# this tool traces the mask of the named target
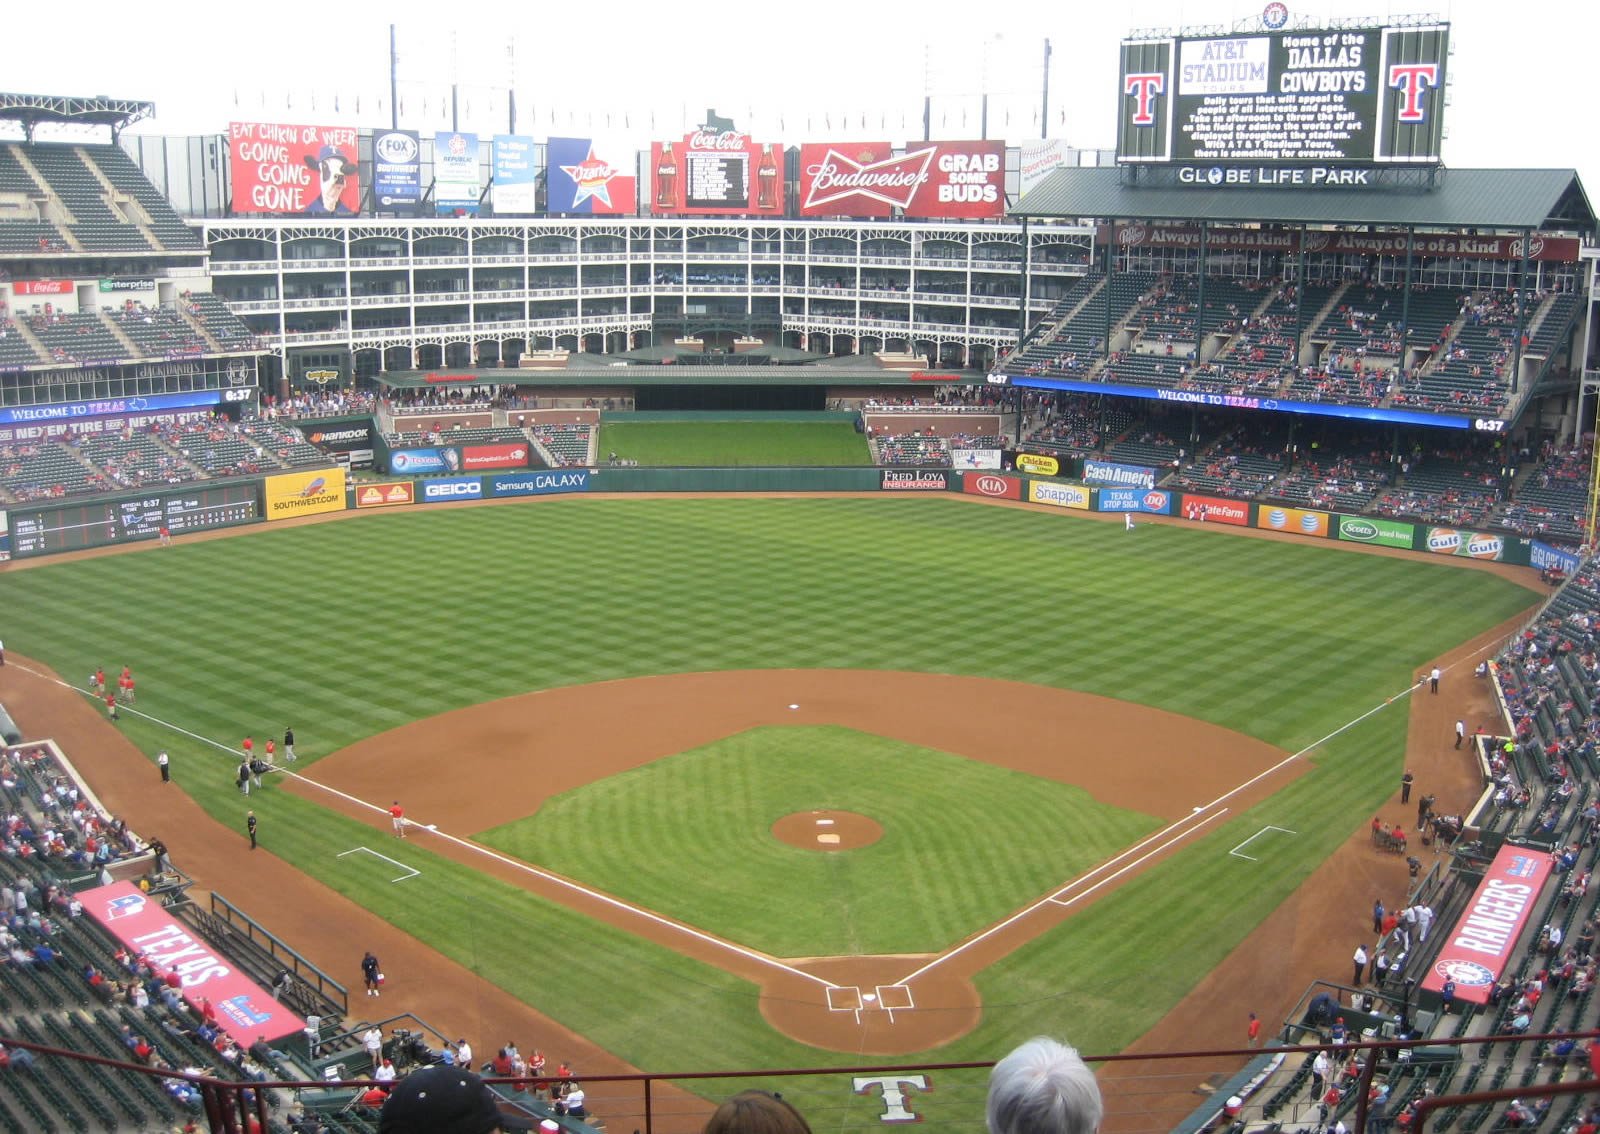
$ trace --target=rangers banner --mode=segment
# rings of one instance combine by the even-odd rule
[[[778,216],[783,213],[783,153],[780,146],[754,143],[748,135],[737,131],[700,129],[684,136],[682,141],[651,144],[651,212],[655,214],[754,215]]]
[[[301,126],[271,123],[234,122],[230,124],[229,168],[232,187],[232,209],[234,213],[357,216],[361,203],[361,180],[356,129],[345,127]]]
[[[844,143],[809,143],[801,147],[800,182],[800,212],[803,216],[886,217],[898,208],[907,217],[942,218],[999,218],[1004,212],[1005,149],[1002,141],[918,143],[900,157],[893,157],[888,142]]]
[[[633,149],[622,143],[608,138],[550,138],[547,147],[547,184],[548,212],[587,215],[633,215],[637,210],[637,181]]]
[[[391,130],[376,133],[373,144],[374,159],[373,180],[374,194],[380,207],[415,204],[421,199],[420,146],[418,133],[411,131]]]
[[[205,1000],[211,1003],[219,1027],[244,1048],[262,1039],[269,1043],[303,1031],[306,1021],[281,1005],[206,941],[195,936],[164,909],[160,902],[125,880],[83,891],[78,896],[88,916],[159,975],[176,974],[182,998],[201,1016]]]
[[[1499,978],[1552,870],[1550,853],[1504,845],[1485,873],[1471,902],[1454,927],[1422,982],[1422,988],[1438,994],[1447,979],[1455,982],[1457,1000],[1486,1005],[1492,984]]]
[[[493,184],[490,192],[495,215],[532,215],[536,210],[536,185],[538,172],[533,138],[524,136],[496,135],[493,141]]]
[[[439,132],[434,137],[434,195],[437,215],[477,215],[481,190],[479,175],[479,141],[476,136],[455,132]]]

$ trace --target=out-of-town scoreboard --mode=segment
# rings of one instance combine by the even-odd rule
[[[1262,14],[1260,30],[1221,35],[1134,37],[1121,42],[1118,162],[1192,164],[1209,184],[1253,182],[1229,167],[1290,165],[1321,168],[1367,165],[1434,165],[1440,161],[1449,25],[1444,23],[1328,29],[1288,29],[1284,6],[1272,3]],[[1323,176],[1323,184],[1344,184],[1346,178]]]
[[[261,486],[255,481],[155,492],[136,498],[37,507],[19,506],[10,509],[9,521],[12,554],[21,557],[155,538],[164,526],[173,535],[253,522],[261,517]]]

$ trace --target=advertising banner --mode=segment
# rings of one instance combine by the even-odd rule
[[[202,939],[194,936],[155,900],[127,881],[80,891],[78,897],[88,915],[132,954],[144,958],[157,973],[177,972],[182,998],[200,1015],[203,1000],[210,1000],[219,1026],[245,1049],[261,1038],[269,1043],[303,1031],[306,1020],[287,1010]]]
[[[1022,479],[1018,477],[976,472],[961,472],[962,491],[967,494],[1016,500],[1022,499]]]
[[[1030,480],[1028,500],[1032,502],[1060,507],[1085,510],[1090,509],[1092,490],[1083,486],[1036,480]]]
[[[123,277],[112,279],[102,279],[98,281],[98,292],[103,293],[140,292],[150,292],[156,290],[156,284],[154,279],[149,277],[139,278],[131,278]]]
[[[998,449],[951,449],[952,466],[962,469],[1000,469],[1002,462],[1002,451]]]
[[[947,491],[951,483],[951,474],[945,470],[883,468],[880,487],[884,491]]]
[[[635,152],[626,143],[613,139],[552,137],[547,144],[547,211],[551,213],[590,215],[631,215],[637,212],[637,184]]]
[[[325,451],[347,451],[372,448],[371,427],[366,424],[335,424],[326,426],[309,426],[304,428],[307,442]]]
[[[1547,852],[1504,845],[1484,874],[1471,902],[1451,930],[1436,959],[1423,978],[1422,989],[1438,993],[1446,980],[1454,980],[1458,1000],[1481,1005],[1487,1004],[1491,987],[1503,972],[1517,940],[1534,909],[1541,890],[1551,871],[1551,857]]]
[[[1061,469],[1060,459],[1056,456],[1024,453],[1018,453],[1016,457],[1016,466],[1019,471],[1049,477],[1059,476]]]
[[[0,425],[0,444],[54,438],[71,433],[81,435],[121,432],[125,430],[143,430],[152,425],[183,424],[212,419],[214,410],[207,407],[164,412],[102,416],[93,418],[50,421],[31,425]]]
[[[1573,552],[1546,544],[1541,541],[1533,540],[1530,544],[1530,566],[1542,571],[1555,570],[1570,576],[1576,572],[1581,562],[1580,557]]]
[[[731,130],[712,131],[703,129],[689,133],[679,142],[652,143],[650,158],[651,182],[650,211],[657,215],[687,214],[781,216],[784,205],[783,151],[780,145],[755,143],[747,134]]]
[[[1119,464],[1085,458],[1083,480],[1087,483],[1117,487],[1151,489],[1155,487],[1156,471],[1150,467]]]
[[[421,482],[423,502],[432,502],[469,499],[480,499],[484,496],[482,481],[480,477],[450,477],[427,480]]]
[[[65,295],[74,293],[73,281],[62,279],[40,279],[36,280],[15,280],[10,284],[14,296],[48,295]]]
[[[1411,523],[1364,516],[1337,515],[1336,536],[1341,541],[1351,541],[1406,550],[1413,549],[1415,541],[1415,526]]]
[[[460,456],[456,451],[446,448],[417,448],[390,451],[388,472],[411,474],[460,471]]]
[[[526,442],[468,445],[461,447],[460,466],[463,470],[525,468],[529,465],[530,447]]]
[[[1287,507],[1263,506],[1258,511],[1257,528],[1322,537],[1328,537],[1330,528],[1330,515],[1324,512]]]
[[[4,509],[0,509],[0,562],[8,562],[11,558],[11,547],[7,513]]]
[[[1325,231],[1302,233],[1293,229],[1208,227],[1205,234],[1206,248],[1215,251],[1300,251],[1352,255],[1405,255],[1409,244],[1404,234]],[[1487,235],[1417,234],[1410,243],[1411,254],[1419,258],[1519,260],[1523,257],[1523,241],[1520,237]],[[1196,225],[1127,223],[1097,226],[1096,243],[1102,246],[1110,242],[1122,248],[1199,248],[1201,233]],[[1577,261],[1580,242],[1575,238],[1535,236],[1527,248],[1529,260],[1571,262]]]
[[[358,509],[415,504],[414,482],[407,481],[368,485],[357,488],[355,495],[355,505]]]
[[[1041,183],[1057,168],[1065,164],[1072,155],[1072,148],[1067,141],[1060,139],[1048,139],[1022,144],[1020,148],[1019,188],[1024,195]]]
[[[1174,507],[1174,494],[1165,490],[1155,489],[1140,489],[1108,487],[1099,489],[1097,510],[1103,512],[1138,512],[1156,514],[1172,514]]]
[[[360,211],[362,187],[355,128],[293,125],[255,122],[230,122],[230,174],[232,186],[232,211],[237,214],[284,214],[354,216]]]
[[[76,423],[78,419],[111,414],[132,414],[220,404],[225,391],[203,390],[180,393],[111,398],[99,400],[9,407],[0,409],[0,424],[17,424],[67,420]]]
[[[1238,526],[1249,526],[1249,502],[1217,497],[1192,495],[1185,493],[1182,497],[1182,518],[1201,522],[1220,523]]]
[[[591,475],[589,470],[546,471],[493,476],[488,478],[489,495],[496,497],[538,495],[580,492],[588,491]]]
[[[808,143],[800,148],[800,211],[802,216],[886,217],[898,208],[908,217],[943,218],[998,218],[1006,208],[1004,142],[997,141],[913,143],[902,156],[894,157],[888,142]]]
[[[346,506],[346,469],[332,468],[315,472],[282,474],[265,478],[264,487],[267,521],[274,521],[343,510]]]
[[[538,170],[535,158],[535,144],[532,136],[496,135],[493,140],[493,180],[491,198],[496,215],[533,215],[536,211],[536,186]]]
[[[1425,548],[1429,553],[1451,555],[1498,561],[1505,557],[1505,542],[1503,537],[1452,528],[1427,527],[1425,538]]]
[[[477,215],[481,190],[479,171],[479,140],[477,136],[456,132],[437,132],[434,141],[434,196],[437,216]]]
[[[373,150],[374,154],[373,184],[374,194],[380,206],[414,205],[421,200],[421,150],[419,136],[416,131],[386,130],[374,134]]]

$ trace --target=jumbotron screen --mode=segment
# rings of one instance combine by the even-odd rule
[[[1128,39],[1121,44],[1118,161],[1127,163],[1372,164],[1430,165],[1439,163],[1449,25],[1251,32],[1222,36]]]

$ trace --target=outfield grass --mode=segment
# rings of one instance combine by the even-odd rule
[[[866,438],[847,422],[800,422],[742,421],[698,423],[669,422],[604,424],[598,438],[599,451],[647,466],[744,466],[771,467],[864,466],[873,464]]]
[[[1417,559],[1381,558],[1174,526],[1121,527],[955,499],[556,499],[527,505],[388,514],[10,572],[0,577],[7,645],[79,680],[97,664],[134,666],[142,710],[228,744],[295,726],[303,762],[407,721],[533,688],[667,672],[762,667],[886,668],[987,675],[1119,696],[1228,726],[1296,751],[1406,687],[1419,664],[1534,602],[1531,592],[1486,574]],[[981,975],[983,1025],[938,1055],[980,1059],[1027,1035],[1064,1029],[1086,1050],[1115,1050],[1150,1027],[1394,789],[1405,741],[1404,701],[1317,749],[1312,772]],[[372,840],[373,829],[271,789],[250,798],[273,851],[638,1066],[655,1069],[848,1062],[787,1041],[761,1021],[752,986],[409,845],[402,856],[425,874],[402,884],[374,884],[369,864],[335,856]],[[137,719],[121,726],[145,751],[170,750],[177,780],[222,822],[237,831],[243,812],[227,754]],[[1299,832],[1258,864],[1227,856],[1225,850],[1269,822]],[[614,832],[619,860],[649,861],[650,841],[626,829]],[[176,856],[183,860],[182,832],[159,831]]]
[[[1081,788],[838,726],[755,728],[557,796],[532,817],[483,833],[478,840],[745,945],[782,957],[935,952],[1015,910],[1162,825],[1158,819],[1100,804]],[[782,816],[818,809],[851,810],[871,816],[886,829],[879,842],[841,855],[782,844],[769,830]],[[625,831],[627,839],[571,840],[563,835],[574,830]],[[778,894],[806,917],[774,920],[769,899]]]

